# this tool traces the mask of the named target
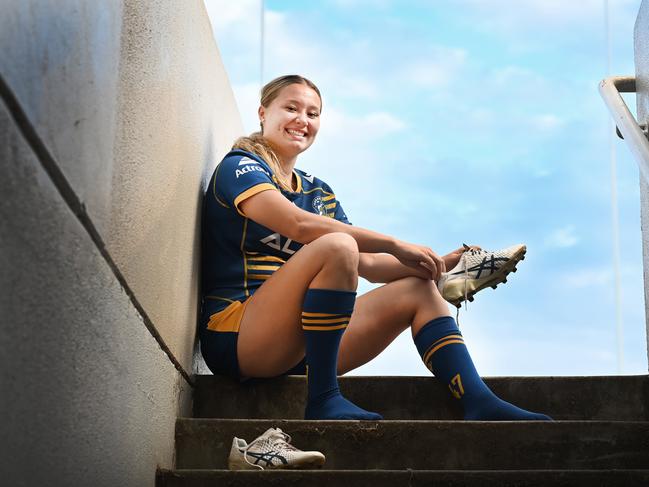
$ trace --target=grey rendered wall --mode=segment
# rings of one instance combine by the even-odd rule
[[[642,0],[634,31],[634,42],[636,77],[636,87],[637,93],[636,97],[638,124],[649,124],[649,0]],[[647,323],[647,348],[649,357],[649,186],[640,176],[641,212],[641,221],[643,245],[644,276],[645,288],[645,300]]]
[[[200,200],[201,189],[216,163],[243,129],[202,1],[118,0],[97,2],[81,0],[0,0],[0,307],[0,418],[0,476],[11,485],[153,485],[156,466],[172,467],[174,418],[187,412],[197,307]]]
[[[180,410],[189,387],[143,324],[141,318],[83,227],[64,201],[23,136],[3,103],[0,107],[0,154],[3,169],[0,181],[0,292],[2,296],[2,319],[0,337],[0,381],[2,432],[0,447],[0,469],[3,485],[28,486],[152,485],[156,465],[170,465],[173,458],[173,423]]]

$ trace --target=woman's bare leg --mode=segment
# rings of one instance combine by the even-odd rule
[[[348,235],[341,233],[330,233],[317,239],[299,250],[255,292],[245,310],[240,327],[237,352],[241,374],[248,377],[273,377],[281,374],[295,365],[305,356],[305,343],[301,320],[302,307],[305,294],[308,288],[333,289],[355,291],[357,286],[359,253],[355,240]]]
[[[428,321],[443,316],[450,316],[447,303],[441,296],[434,281],[413,277],[408,277],[384,285],[357,298],[353,315],[341,342],[338,360],[338,373],[343,374],[370,361],[388,346],[406,328],[411,327],[413,338]]]
[[[405,278],[385,285],[358,298],[355,309],[346,332],[342,338],[338,359],[338,373],[343,374],[368,362],[382,351],[400,333],[410,325],[415,342],[428,366],[439,380],[448,384],[453,396],[461,401],[465,411],[465,418],[473,420],[549,420],[549,416],[524,410],[498,398],[483,382],[475,368],[454,320],[449,315],[447,304],[442,298],[434,282],[417,278]]]

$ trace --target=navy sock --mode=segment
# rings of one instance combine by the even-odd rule
[[[461,401],[464,411],[466,420],[552,420],[548,416],[523,410],[497,397],[484,383],[477,372],[466,347],[462,336],[453,318],[446,316],[432,320],[423,327],[414,338],[415,344],[425,364],[438,379],[447,384],[453,396]]]
[[[350,319],[355,301],[356,293],[352,291],[317,289],[308,289],[305,296],[302,315],[302,325],[306,342],[306,351],[308,394],[305,419],[351,419],[374,420],[382,419],[381,415],[363,410],[343,397],[340,393],[337,380],[337,362],[339,343]]]

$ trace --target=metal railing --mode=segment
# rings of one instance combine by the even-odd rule
[[[647,129],[646,125],[640,126],[633,115],[628,108],[620,93],[636,93],[636,82],[635,77],[610,77],[601,81],[599,85],[599,91],[611,114],[617,127],[618,133],[626,141],[630,151],[637,163],[641,173],[646,183],[649,184],[649,140],[647,137]]]

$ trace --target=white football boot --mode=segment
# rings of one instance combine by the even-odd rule
[[[438,283],[438,288],[445,300],[459,308],[464,300],[473,301],[475,293],[489,286],[495,289],[498,284],[507,282],[506,276],[511,272],[516,272],[516,265],[525,258],[526,246],[521,243],[498,251],[476,250],[465,245],[466,250],[461,256],[459,263],[451,270],[443,274]]]
[[[301,451],[290,444],[291,437],[278,428],[271,428],[249,444],[244,440],[236,437],[233,440],[228,462],[229,470],[299,469],[318,468],[324,464],[326,458],[322,453],[315,451]]]

